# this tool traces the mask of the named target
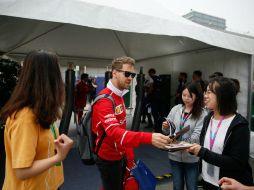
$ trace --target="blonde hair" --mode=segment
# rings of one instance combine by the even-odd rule
[[[125,63],[126,64],[133,66],[135,65],[135,60],[133,58],[125,56],[121,56],[123,57],[120,57],[113,59],[112,64],[112,72],[113,70],[122,69],[122,67]]]

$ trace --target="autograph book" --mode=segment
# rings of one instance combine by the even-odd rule
[[[192,144],[182,141],[180,142],[172,143],[165,146],[165,147],[169,152],[173,152],[183,150],[188,148],[192,146]]]

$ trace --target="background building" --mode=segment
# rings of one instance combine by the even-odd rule
[[[187,19],[197,23],[208,27],[217,29],[221,30],[225,30],[226,28],[226,20],[222,18],[217,17],[209,15],[195,11],[191,10],[192,11],[182,16]]]

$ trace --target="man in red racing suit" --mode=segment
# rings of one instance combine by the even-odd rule
[[[96,164],[100,172],[104,190],[123,190],[123,181],[125,170],[125,165],[130,168],[133,166],[134,157],[133,148],[137,147],[141,144],[151,144],[159,148],[163,148],[166,144],[170,143],[170,138],[159,133],[141,132],[135,132],[126,130],[126,110],[122,96],[127,92],[132,80],[135,76],[134,69],[135,60],[129,57],[121,57],[113,60],[112,65],[112,79],[108,82],[107,87],[100,92],[100,94],[110,94],[114,100],[116,106],[114,111],[113,106],[111,101],[105,98],[101,99],[93,106],[92,127],[93,132],[97,135],[96,142],[96,147],[105,130],[106,135],[97,154],[98,156]]]

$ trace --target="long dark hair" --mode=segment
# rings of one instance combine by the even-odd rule
[[[236,97],[237,93],[237,89],[235,84],[231,79],[223,77],[217,77],[210,80],[208,85],[210,90],[216,95],[217,99],[218,110],[220,114],[221,115],[226,116],[224,115],[229,115],[235,113],[237,110],[237,101]]]
[[[203,108],[203,95],[201,86],[199,82],[190,82],[192,83],[188,83],[184,85],[183,90],[187,89],[190,94],[191,98],[192,97],[192,93],[196,95],[196,98],[193,104],[193,107],[191,111],[192,115],[191,117],[194,119],[198,119],[200,116],[202,112]]]
[[[56,120],[61,118],[62,110],[65,96],[64,85],[61,74],[58,62],[58,56],[54,53],[41,50],[30,52],[25,58],[18,82],[9,100],[1,111],[1,116],[5,122],[7,118],[12,116],[15,118],[16,113],[25,107],[29,107],[37,117],[37,121],[41,127],[45,128],[49,128],[50,124]]]

